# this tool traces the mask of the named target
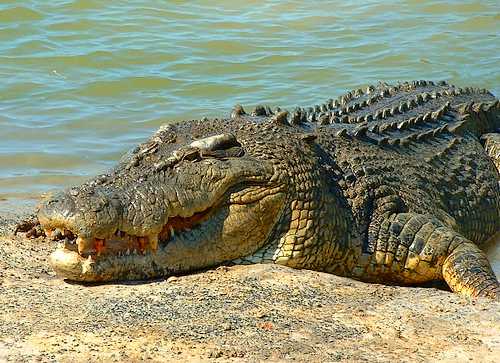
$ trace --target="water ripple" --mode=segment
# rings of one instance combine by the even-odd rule
[[[0,5],[0,184],[0,199],[33,198],[47,190],[75,184],[111,165],[123,153],[164,122],[227,114],[235,103],[243,103],[249,107],[261,103],[290,107],[320,102],[350,88],[381,80],[392,81],[421,78],[446,79],[457,84],[487,87],[500,94],[499,9],[498,1],[431,1],[401,0],[394,3],[379,0],[355,1],[265,1],[253,2],[226,0],[216,2],[205,0],[187,2],[142,1],[116,2],[100,0],[66,0],[18,2],[5,0]]]

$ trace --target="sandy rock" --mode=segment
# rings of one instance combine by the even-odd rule
[[[450,362],[473,361],[495,362],[500,355],[500,303],[483,300],[471,302],[449,292],[431,288],[392,287],[365,283],[318,272],[268,265],[225,267],[185,276],[147,282],[82,286],[65,282],[55,276],[47,264],[47,256],[54,248],[54,244],[42,239],[28,240],[21,237],[0,237],[0,361],[85,362],[134,361],[214,361],[218,362],[259,361],[383,361],[424,362],[429,360]]]

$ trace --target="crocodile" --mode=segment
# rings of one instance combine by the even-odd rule
[[[446,82],[412,81],[390,85],[383,82],[354,90],[322,104],[290,110],[258,106],[249,114],[238,104],[226,118],[192,120],[164,125],[150,138],[123,156],[114,168],[83,183],[52,195],[41,202],[36,216],[48,236],[60,239],[59,247],[50,255],[50,262],[57,274],[72,281],[95,282],[160,278],[223,265],[261,263],[277,263],[295,268],[317,270],[369,282],[402,285],[418,285],[433,282],[445,283],[452,291],[468,297],[486,296],[499,299],[500,285],[481,247],[500,230],[499,163],[500,104],[496,97],[485,89],[457,87]]]

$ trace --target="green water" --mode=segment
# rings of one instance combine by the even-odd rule
[[[107,1],[103,0],[53,1],[40,0],[14,1],[2,0],[0,7],[0,212],[35,202],[40,193],[78,183],[108,168],[127,150],[147,136],[160,125],[177,120],[227,114],[235,103],[251,106],[260,103],[290,107],[317,103],[349,89],[381,80],[442,79],[461,85],[482,86],[500,95],[500,4],[499,0],[483,1],[237,1]]]
[[[263,103],[288,107],[318,103],[345,90],[379,80],[444,79],[458,84],[487,87],[499,95],[500,40],[500,3],[496,1],[167,1],[3,1],[0,7],[0,196],[4,204],[34,199],[42,192],[77,183],[111,166],[121,154],[148,135],[161,124],[178,120],[227,114],[234,104],[252,105]]]

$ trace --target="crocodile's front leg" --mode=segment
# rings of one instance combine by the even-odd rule
[[[364,250],[353,272],[354,277],[367,281],[380,282],[391,282],[405,284],[415,284],[438,280],[445,280],[451,290],[466,296],[486,296],[500,299],[500,285],[484,253],[472,242],[468,240],[435,218],[423,215],[411,213],[394,213],[386,215],[382,220],[372,222],[370,229],[376,232],[370,236],[376,239],[370,244],[371,248]]]

